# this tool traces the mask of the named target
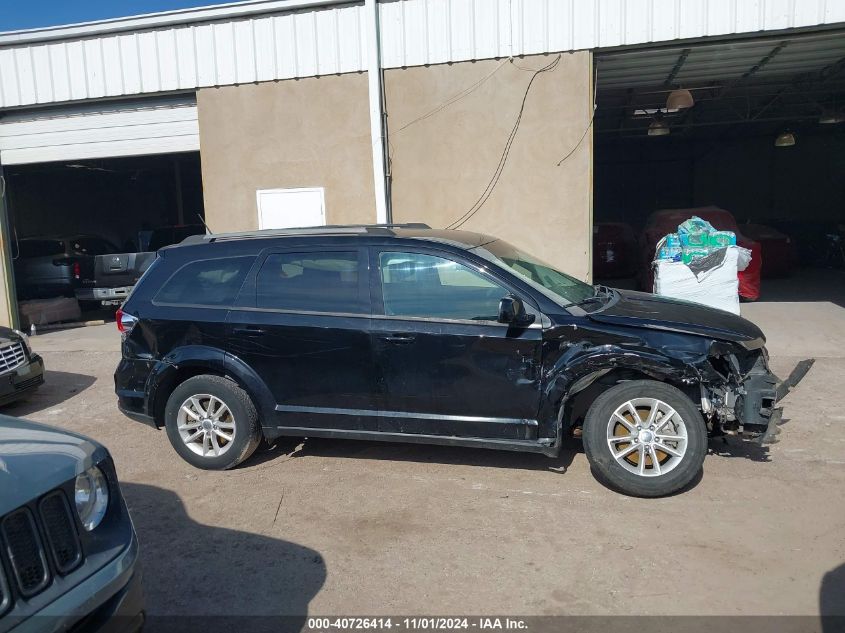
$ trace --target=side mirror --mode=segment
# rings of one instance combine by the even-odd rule
[[[512,295],[508,295],[500,300],[498,318],[498,322],[511,325],[524,326],[532,323],[535,317],[526,313],[522,300]]]

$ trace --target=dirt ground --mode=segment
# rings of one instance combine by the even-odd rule
[[[46,385],[28,401],[3,411],[94,436],[112,451],[141,542],[149,614],[508,614],[817,614],[821,611],[845,615],[845,347],[835,344],[845,329],[845,309],[832,303],[818,307],[816,341],[796,345],[789,304],[755,304],[754,313],[769,331],[774,370],[784,376],[802,356],[801,347],[822,353],[799,389],[787,397],[781,442],[768,449],[733,441],[712,441],[702,478],[684,493],[666,499],[642,500],[616,494],[594,481],[581,447],[573,442],[558,458],[470,449],[323,440],[285,441],[228,473],[197,471],[177,457],[164,434],[124,418],[115,407],[112,374],[118,360],[118,332],[110,325],[43,334],[33,339],[48,368]]]

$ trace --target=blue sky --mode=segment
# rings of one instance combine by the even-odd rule
[[[0,0],[0,31],[5,31],[40,27],[103,19],[190,7],[220,4],[225,2],[212,0]]]

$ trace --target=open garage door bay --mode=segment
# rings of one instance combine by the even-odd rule
[[[199,151],[199,133],[195,96],[116,103],[100,103],[92,105],[33,110],[5,115],[0,121],[0,163],[10,165],[195,151]]]
[[[23,110],[5,113],[0,119],[0,157],[4,188],[4,242],[9,245],[4,273],[8,308],[8,322],[15,322],[19,315],[39,315],[39,325],[76,318],[80,306],[85,319],[105,316],[97,301],[77,299],[96,284],[93,273],[95,256],[113,253],[135,253],[165,245],[180,235],[202,232],[203,205],[196,98],[194,94]],[[21,324],[30,317],[19,316]],[[68,310],[58,311],[60,304]]]
[[[679,219],[699,214],[719,229],[735,231],[740,244],[755,252],[758,297],[740,295],[749,300],[845,304],[845,145],[845,31],[821,30],[743,38],[681,42],[670,45],[596,51],[596,78],[594,222],[595,226],[594,276],[611,284],[652,289],[650,274],[657,240],[676,229]],[[745,306],[744,313],[752,316],[754,308]]]

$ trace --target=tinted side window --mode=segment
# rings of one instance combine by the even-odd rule
[[[499,302],[508,291],[473,269],[445,258],[415,253],[384,252],[380,254],[380,266],[385,314],[393,316],[412,316],[436,318],[497,321]]]
[[[155,297],[154,302],[159,303],[205,305],[218,306],[229,305],[233,302],[255,258],[250,256],[195,261],[185,265],[169,278]]]
[[[257,307],[262,308],[318,312],[363,313],[366,308],[359,298],[359,261],[357,251],[345,252],[307,252],[272,254],[267,257],[258,274],[257,281]]]

